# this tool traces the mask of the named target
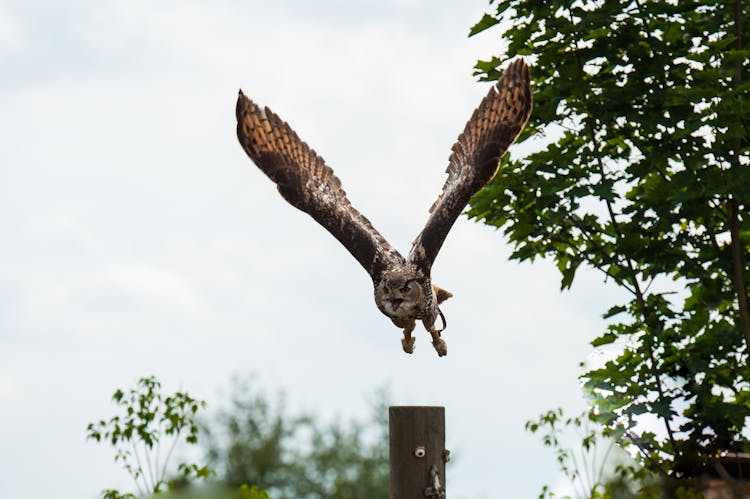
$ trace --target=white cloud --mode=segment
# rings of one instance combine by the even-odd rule
[[[0,369],[0,401],[5,407],[9,407],[16,395],[17,395],[16,384],[11,375],[7,373]]]
[[[106,265],[101,272],[103,277],[107,282],[107,286],[123,292],[131,299],[148,301],[159,305],[189,310],[199,305],[200,300],[196,291],[184,276],[166,269],[154,267],[140,263],[117,263]]]
[[[0,56],[17,53],[21,51],[25,45],[25,36],[19,22],[7,9],[0,5]]]

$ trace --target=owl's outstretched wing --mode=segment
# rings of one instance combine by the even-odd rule
[[[348,200],[339,180],[319,155],[297,136],[290,126],[268,108],[261,108],[240,91],[236,108],[238,138],[243,148],[252,160],[277,186],[279,192],[289,203],[310,215],[340,241],[374,279],[391,264],[404,261],[403,257],[374,229],[369,220],[356,210]]]
[[[453,146],[447,169],[448,178],[439,197],[433,205],[426,225],[413,244],[408,260],[428,273],[450,229],[473,195],[491,180],[497,171],[500,158],[518,136],[530,115],[532,102],[528,68],[523,59],[518,59],[509,65],[501,78],[482,101],[467,123],[465,129]]]

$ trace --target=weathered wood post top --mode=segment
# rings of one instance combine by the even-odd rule
[[[390,460],[390,499],[416,499],[426,497],[445,498],[445,464],[449,457],[449,453],[445,448],[445,407],[407,406],[389,407]]]

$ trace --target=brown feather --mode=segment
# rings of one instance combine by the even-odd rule
[[[319,155],[297,136],[290,126],[268,108],[262,109],[240,91],[236,109],[238,138],[243,148],[256,165],[276,184],[280,193],[289,203],[310,215],[340,241],[375,280],[385,269],[395,264],[404,264],[404,259],[373,227],[367,218],[357,211],[348,200],[339,180]]]
[[[532,102],[528,68],[523,59],[517,59],[509,65],[498,82],[489,92],[472,115],[453,147],[446,172],[448,177],[441,193],[430,210],[430,215],[424,228],[414,242],[408,258],[408,262],[417,264],[427,275],[450,229],[473,195],[491,180],[497,171],[499,159],[518,136],[530,115]]]
[[[452,297],[454,297],[452,293],[433,284],[433,289],[435,290],[437,302],[439,304]]]

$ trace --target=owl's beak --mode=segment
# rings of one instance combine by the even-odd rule
[[[391,303],[393,311],[396,311],[404,301],[403,299],[394,299],[390,301],[392,302]]]

